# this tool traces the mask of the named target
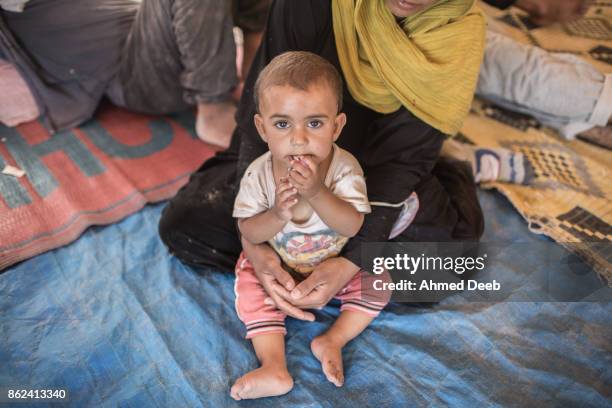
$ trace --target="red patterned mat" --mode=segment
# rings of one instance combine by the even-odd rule
[[[0,171],[9,165],[25,170],[25,175],[19,178],[0,173],[0,270],[19,261],[73,241],[89,226],[112,223],[142,208],[145,204],[170,198],[188,179],[189,175],[214,153],[214,148],[201,142],[193,131],[194,116],[190,112],[170,117],[157,117],[134,114],[111,106],[104,106],[95,118],[79,128],[50,135],[39,122],[31,122],[15,128],[0,127]]]

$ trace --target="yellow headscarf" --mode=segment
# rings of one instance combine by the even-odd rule
[[[444,133],[454,134],[459,131],[463,120],[469,111],[482,59],[485,42],[485,18],[475,4],[475,0],[439,0],[430,7],[404,19],[402,28],[386,6],[384,0],[333,0],[333,25],[337,50],[343,73],[350,93],[358,102],[380,113],[394,112],[402,105],[422,120]]]

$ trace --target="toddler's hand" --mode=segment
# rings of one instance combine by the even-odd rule
[[[297,190],[301,196],[307,199],[310,199],[319,193],[324,186],[323,182],[322,182],[318,173],[318,167],[310,158],[302,157],[303,158],[296,159],[292,162],[292,166],[289,172],[289,180],[291,183]]]
[[[276,190],[275,199],[275,203],[271,210],[273,211],[276,216],[284,221],[289,221],[292,217],[292,213],[291,209],[298,201],[296,194],[297,194],[297,189],[290,184],[286,177],[283,177],[279,185]]]

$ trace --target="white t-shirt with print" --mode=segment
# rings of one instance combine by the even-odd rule
[[[300,273],[307,273],[312,271],[314,267],[324,260],[338,255],[348,240],[327,226],[314,210],[309,219],[299,224],[292,221],[287,222],[283,229],[268,242],[280,256],[287,266]],[[269,209],[274,205],[276,187],[273,174],[271,153],[267,152],[251,163],[241,181],[239,190],[234,205],[233,218],[249,218]],[[324,183],[336,196],[351,204],[361,213],[369,213],[371,209],[368,201],[365,181],[362,169],[356,159],[350,153],[334,144],[332,159]]]

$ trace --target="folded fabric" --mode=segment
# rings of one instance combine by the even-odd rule
[[[4,60],[0,59],[0,122],[7,126],[12,127],[16,126],[21,123],[27,122],[37,118],[40,113],[37,105],[29,88],[20,74],[13,65]]]
[[[604,75],[592,65],[575,55],[549,52],[540,48],[520,43],[504,35],[488,30],[487,35],[487,46],[476,91],[477,95],[507,109],[531,115],[541,123],[556,130],[566,138],[571,140],[578,133],[596,126],[605,126],[612,115],[612,75]]]

